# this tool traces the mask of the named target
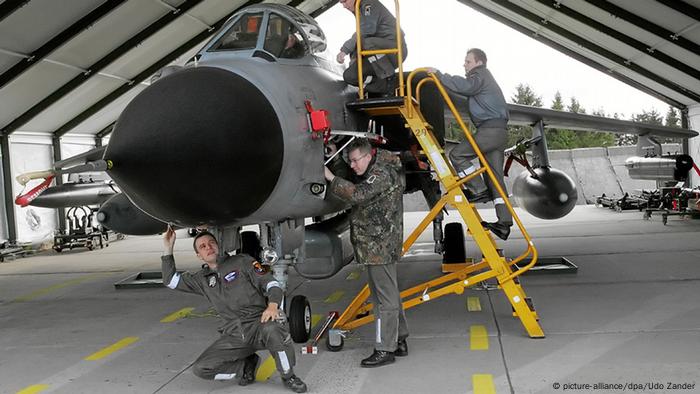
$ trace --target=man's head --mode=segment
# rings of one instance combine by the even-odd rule
[[[355,1],[357,0],[340,0],[341,5],[345,8],[351,12],[355,13]]]
[[[207,264],[215,264],[218,256],[219,249],[218,248],[218,243],[214,235],[207,231],[203,231],[194,236],[193,247],[196,255]]]
[[[467,74],[474,68],[481,65],[486,66],[487,62],[487,58],[485,52],[480,49],[476,48],[472,48],[467,51],[465,58],[464,67]]]
[[[348,158],[352,169],[358,176],[362,176],[366,171],[372,159],[372,147],[367,139],[361,138],[357,138],[349,145],[348,152]]]

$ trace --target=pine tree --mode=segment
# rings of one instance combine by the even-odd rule
[[[527,84],[520,83],[516,87],[516,93],[511,97],[512,103],[519,104],[540,107],[542,107],[542,100],[541,96],[537,95],[531,87]],[[532,128],[525,126],[508,126],[508,146],[514,146],[518,141],[531,138],[532,134]]]
[[[576,113],[580,113],[585,114],[586,112],[585,110],[580,104],[576,98],[572,96],[570,100],[570,104],[567,107],[567,111]]]
[[[680,127],[680,119],[677,111],[674,107],[670,106],[669,105],[668,111],[665,118],[665,126],[672,127]]]
[[[554,99],[550,108],[556,110],[564,110],[564,106],[561,94],[558,90],[555,94]]]
[[[542,107],[543,105],[541,96],[537,95],[534,91],[528,84],[523,84],[521,83],[516,86],[516,94],[511,97],[512,102],[520,104],[538,107]]]

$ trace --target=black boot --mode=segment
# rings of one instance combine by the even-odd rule
[[[397,344],[397,348],[395,352],[394,353],[395,356],[399,357],[403,357],[408,355],[408,350],[407,343],[405,339],[400,339]]]
[[[492,200],[489,190],[485,190],[479,193],[475,193],[470,190],[465,188],[463,191],[467,199],[471,203],[484,203],[488,202]]]
[[[395,361],[394,352],[380,351],[375,349],[372,355],[366,358],[361,361],[361,367],[371,368],[373,367],[377,367],[392,363]]]
[[[283,377],[282,379],[285,386],[296,393],[305,393],[307,390],[307,386],[300,378],[293,374],[290,377],[286,378]]]
[[[259,360],[259,356],[255,353],[254,353],[247,357],[246,357],[243,369],[243,374],[239,380],[239,385],[243,386],[247,386],[249,384],[254,383],[255,379],[255,371],[257,367]]]
[[[510,225],[504,224],[497,222],[490,223],[488,222],[481,222],[482,226],[486,229],[490,230],[494,234],[503,240],[507,240],[510,233]]]

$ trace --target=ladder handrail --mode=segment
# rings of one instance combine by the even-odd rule
[[[411,87],[413,78],[418,72],[426,72],[429,78],[425,78],[418,84],[417,89],[421,88],[424,82],[431,81],[436,85],[445,102],[458,122],[464,134],[480,161],[482,169],[484,168],[496,189],[500,197],[502,197],[506,206],[522,233],[528,246],[523,253],[513,260],[511,264],[516,264],[532,253],[532,259],[528,264],[506,277],[503,281],[511,279],[520,275],[528,270],[536,264],[538,255],[531,238],[525,228],[518,216],[515,212],[509,200],[484,156],[465,124],[451,99],[442,84],[434,73],[428,72],[428,68],[419,68],[412,71],[409,75],[407,81],[407,96],[408,100],[405,100],[408,106],[408,116],[412,118],[413,105],[411,104],[413,99]],[[416,94],[418,97],[419,90]]]
[[[355,7],[356,31],[356,49],[358,76],[359,100],[364,99],[364,84],[362,60],[365,55],[388,54],[397,54],[399,74],[399,96],[403,97],[405,93],[403,69],[403,38],[401,33],[400,20],[400,11],[399,0],[394,0],[395,5],[396,35],[397,47],[378,50],[371,50],[363,51],[361,43],[362,40],[360,24],[360,10],[361,0],[355,0]]]

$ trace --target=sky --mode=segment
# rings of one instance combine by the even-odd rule
[[[588,113],[602,108],[608,116],[618,112],[625,120],[636,114],[654,109],[664,117],[668,109],[668,104],[648,95],[512,29],[454,0],[404,0],[400,2],[401,8],[401,24],[406,36],[409,52],[403,69],[432,66],[443,72],[464,76],[463,61],[467,48],[478,47],[487,52],[488,66],[502,89],[507,101],[511,102],[519,83],[528,84],[543,100],[544,107],[550,107],[556,91],[560,92],[566,106],[573,95]],[[354,31],[354,16],[340,5],[336,5],[316,18],[327,36],[329,52],[334,55],[338,52],[343,43]],[[381,0],[384,5],[393,12],[393,0]]]

